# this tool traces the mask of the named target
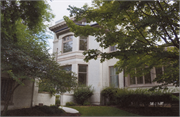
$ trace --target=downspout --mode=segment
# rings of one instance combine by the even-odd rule
[[[33,81],[32,87],[32,91],[31,104],[31,109],[33,105],[33,101],[34,91],[34,83],[36,82]]]

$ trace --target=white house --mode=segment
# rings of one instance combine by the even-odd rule
[[[136,78],[137,77],[132,78],[128,77],[124,77],[124,76],[123,72],[117,75],[116,72],[116,68],[113,67],[118,60],[116,59],[106,60],[105,62],[101,63],[100,62],[100,58],[97,58],[97,60],[91,60],[87,63],[83,60],[85,55],[81,54],[86,50],[91,49],[98,49],[103,52],[109,52],[116,51],[116,47],[115,46],[105,49],[100,47],[98,42],[95,39],[95,37],[89,35],[88,37],[76,37],[75,38],[74,33],[70,32],[64,20],[59,20],[55,25],[50,27],[49,29],[54,32],[53,51],[57,53],[56,56],[56,61],[67,70],[71,70],[77,74],[78,76],[78,81],[76,82],[87,85],[92,85],[93,88],[94,86],[94,94],[91,99],[91,103],[93,104],[100,105],[101,101],[101,98],[100,93],[102,89],[108,86],[113,85],[116,87],[123,88],[123,87],[138,88],[136,87],[147,88],[155,85],[157,84],[152,82],[152,80],[156,77],[156,73],[161,73],[165,70],[164,69],[163,67],[159,68],[154,68],[146,75],[142,77]],[[61,105],[65,105],[67,101],[68,102],[73,101],[73,93],[70,93],[66,92],[61,95]],[[77,22],[76,23],[72,17],[71,19],[78,25],[86,25],[86,22],[84,18],[82,21]],[[97,23],[91,23],[87,25],[95,26],[93,27],[98,26]]]

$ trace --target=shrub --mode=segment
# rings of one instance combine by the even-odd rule
[[[83,105],[86,106],[90,105],[92,104],[88,101],[85,101]]]
[[[101,95],[105,98],[108,99],[109,102],[107,104],[109,105],[116,104],[116,98],[115,94],[116,94],[118,89],[113,87],[107,87],[101,91]],[[105,103],[106,103],[106,102],[105,101]]]
[[[66,106],[74,106],[77,105],[73,102],[66,102]]]
[[[60,114],[64,112],[64,111],[56,106],[47,106],[43,105],[45,106],[35,106],[34,108],[43,112],[47,114]]]
[[[152,102],[156,103],[160,102],[164,102],[164,104],[169,103],[173,101],[178,101],[178,97],[174,96],[172,96],[172,91],[168,90],[160,90],[150,91],[147,89],[136,89],[134,90],[125,88],[123,89],[118,89],[110,87],[108,87],[101,91],[102,96],[110,100],[108,103],[108,104],[112,104],[112,100],[114,103],[115,104],[124,107],[128,106],[133,104],[133,105],[137,106],[144,105],[146,107],[148,107],[151,101]]]
[[[60,97],[60,95],[56,95],[56,99],[59,99]]]
[[[55,100],[55,105],[60,105],[60,100],[58,99]]]
[[[79,86],[75,88],[74,91],[74,98],[77,103],[78,104],[83,105],[85,101],[89,99],[93,94],[93,91],[95,90],[91,89],[91,86]]]

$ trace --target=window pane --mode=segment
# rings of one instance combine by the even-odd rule
[[[110,51],[115,51],[116,49],[116,45],[114,46],[110,46]]]
[[[145,85],[147,83],[151,83],[151,75],[149,71],[144,77],[145,77]]]
[[[117,68],[111,67],[110,68],[110,85],[116,87],[116,88],[119,87],[119,76],[120,75],[116,74]]]
[[[73,43],[72,41],[68,41],[70,42],[63,43],[63,53],[72,51],[72,47]]]
[[[80,45],[79,49],[82,50],[87,50],[87,37],[81,36],[80,38],[80,42],[79,47]]]
[[[130,76],[130,84],[136,84],[135,77],[136,76]]]
[[[69,66],[63,66],[63,70],[70,71],[71,71],[71,65],[67,65]]]
[[[83,39],[84,40],[80,40],[80,50],[87,50],[87,40]]]
[[[157,67],[155,68],[156,70],[156,77],[158,77],[158,75],[162,75],[162,67]]]
[[[143,77],[141,76],[142,77],[137,77],[137,84],[143,84]]]
[[[86,73],[79,73],[78,78],[78,84],[82,84],[81,85],[83,84],[86,85]]]
[[[79,72],[87,72],[87,65],[79,65]]]

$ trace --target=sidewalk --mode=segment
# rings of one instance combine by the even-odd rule
[[[80,112],[76,110],[68,107],[64,107],[60,106],[58,107],[62,109],[66,112],[69,113],[78,113]]]

